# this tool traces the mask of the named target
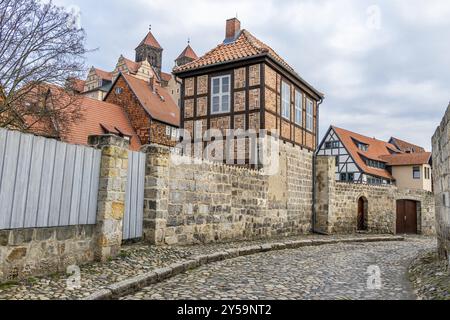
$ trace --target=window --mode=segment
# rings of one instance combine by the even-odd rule
[[[306,110],[306,129],[309,131],[313,131],[314,126],[313,122],[313,101],[309,99],[307,99]]]
[[[340,181],[349,182],[353,182],[354,180],[354,173],[341,173],[340,176]]]
[[[420,179],[421,177],[421,172],[420,167],[413,167],[413,179]]]
[[[368,150],[368,146],[367,144],[359,143],[358,144],[358,148],[362,151],[367,152]]]
[[[339,148],[339,141],[329,141],[331,142],[326,142],[325,144],[325,148],[327,149],[331,149],[335,148],[333,149]]]
[[[425,168],[425,178],[428,180],[432,179],[431,178],[431,169],[429,168]]]
[[[368,159],[367,158],[366,163],[369,167],[380,169],[385,169],[386,167],[385,163],[374,160]]]
[[[123,89],[119,87],[118,86],[115,90],[116,95],[117,94],[121,94],[123,91]]]
[[[296,90],[295,93],[295,123],[299,125],[302,125],[302,93]]]
[[[370,175],[367,179],[367,183],[370,184],[379,185],[383,184],[383,180],[379,178],[374,177],[370,177]]]
[[[287,83],[283,81],[282,84],[282,117],[286,119],[290,119],[290,99],[291,101],[290,87]]]
[[[171,132],[171,136],[172,140],[177,140],[178,132],[176,131],[179,131],[175,128],[172,128]]]
[[[211,79],[212,85],[212,93],[211,100],[212,98],[211,107],[211,114],[225,113],[230,112],[230,75],[225,76],[215,77]]]
[[[171,135],[171,127],[170,126],[166,126],[166,134],[169,138]]]

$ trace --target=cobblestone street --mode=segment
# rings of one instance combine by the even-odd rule
[[[431,250],[436,247],[436,240],[431,238],[409,237],[403,242],[390,242],[339,244],[272,252],[237,258],[216,263],[182,274],[158,284],[148,287],[137,293],[124,299],[287,299],[335,299],[340,300],[355,299],[417,299],[407,278],[407,268],[414,257],[421,252]],[[369,290],[367,286],[369,266],[378,266],[381,271],[381,289]]]

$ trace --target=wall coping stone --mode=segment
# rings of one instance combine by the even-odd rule
[[[172,264],[168,267],[155,270],[110,285],[104,289],[98,291],[81,300],[112,300],[135,292],[149,285],[161,282],[167,279],[190,270],[219,261],[221,261],[249,255],[273,251],[278,251],[286,249],[294,249],[309,246],[317,246],[330,244],[345,243],[376,242],[384,242],[403,241],[406,239],[401,236],[369,236],[365,237],[359,237],[343,239],[321,239],[309,240],[289,241],[264,245],[230,249],[206,255],[197,256],[190,260]]]

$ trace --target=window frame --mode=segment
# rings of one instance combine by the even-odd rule
[[[413,179],[415,180],[419,180],[421,179],[421,175],[422,175],[420,167],[416,166],[414,167],[413,168]],[[417,171],[419,175],[418,174],[418,178],[416,175]]]
[[[281,116],[286,120],[291,120],[291,88],[290,84],[283,80],[281,82]],[[289,95],[288,96],[288,101],[287,99],[288,104],[288,108],[286,109],[285,110],[286,104],[286,98],[285,94]],[[287,88],[287,93],[286,91]]]
[[[230,113],[231,111],[231,76],[230,74],[226,74],[224,75],[223,75],[211,77],[211,92],[210,109],[211,115],[214,115]],[[228,92],[223,92],[223,79],[224,79],[227,78],[228,80]],[[219,111],[214,111],[214,98],[215,98],[218,97],[219,99]],[[223,110],[223,97],[226,97],[224,96],[228,96],[228,106],[227,110]],[[219,93],[214,93],[214,81],[216,80],[219,79]]]
[[[295,90],[295,96],[294,115],[294,121],[296,125],[302,126],[303,124],[303,94],[300,90],[296,89]],[[297,118],[298,114],[299,111],[299,119]]]
[[[306,122],[305,127],[307,131],[312,132],[314,131],[314,103],[312,99],[308,98],[306,100]],[[309,107],[311,108],[309,113],[308,111]]]

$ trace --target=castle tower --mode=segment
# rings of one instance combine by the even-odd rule
[[[187,47],[186,47],[175,61],[176,66],[181,66],[191,62],[198,59],[198,57],[190,45],[190,41],[188,39],[188,43]]]
[[[136,62],[141,62],[147,60],[153,67],[160,77],[161,73],[162,65],[162,55],[163,49],[153,35],[151,31],[151,26],[148,33],[135,50],[136,52]]]

